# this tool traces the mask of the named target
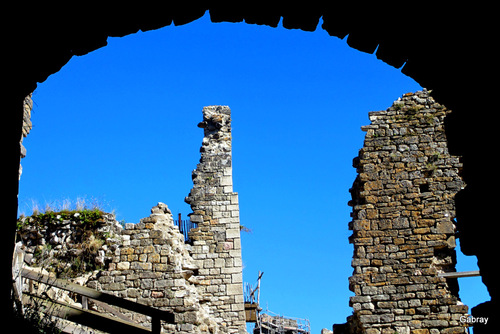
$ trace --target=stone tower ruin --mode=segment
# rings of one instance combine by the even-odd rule
[[[193,241],[192,256],[199,268],[198,274],[204,277],[206,285],[199,285],[198,290],[209,306],[218,322],[226,325],[230,332],[245,332],[245,318],[243,294],[241,246],[238,197],[237,193],[233,192],[232,167],[231,110],[226,106],[209,106],[203,108],[203,121],[197,125],[205,130],[201,149],[201,158],[196,170],[192,171],[193,187],[190,193],[185,199],[186,203],[190,204],[192,211],[190,218],[192,222],[197,223],[198,227],[190,231],[190,236]]]
[[[353,207],[349,227],[353,232],[349,240],[354,246],[352,265],[354,271],[349,280],[349,288],[356,294],[349,299],[354,313],[348,319],[348,332],[376,334],[395,333],[404,334],[467,333],[465,325],[460,319],[469,309],[459,301],[457,280],[440,277],[439,273],[455,271],[456,255],[455,250],[454,195],[465,186],[459,175],[462,166],[458,157],[449,155],[443,124],[444,119],[449,110],[439,104],[425,91],[406,94],[386,110],[369,113],[371,124],[362,128],[366,133],[364,144],[353,164],[359,173],[351,189],[352,200],[349,204]]]

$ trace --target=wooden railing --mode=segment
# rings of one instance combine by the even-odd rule
[[[85,326],[99,330],[112,333],[150,333],[159,334],[161,331],[161,322],[164,321],[170,324],[174,324],[174,314],[170,312],[161,310],[82,286],[60,279],[41,274],[32,270],[25,268],[19,267],[19,256],[15,255],[15,265],[13,266],[14,282],[14,288],[18,300],[24,305],[38,305],[38,310],[63,319]],[[21,278],[42,283],[50,287],[54,287],[68,291],[82,296],[83,307],[78,307],[61,302],[50,298],[46,295],[40,296],[30,293],[23,292]],[[112,306],[125,309],[151,317],[152,324],[150,329],[137,324],[129,320],[116,309]],[[86,309],[85,305],[89,299],[116,316],[114,317],[94,311]]]

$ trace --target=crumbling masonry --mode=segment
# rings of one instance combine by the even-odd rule
[[[232,155],[231,116],[229,106],[210,106],[203,108],[203,121],[197,125],[205,131],[202,145],[200,162],[192,174],[194,186],[189,195],[185,200],[191,207],[193,211],[190,216],[191,221],[198,224],[198,228],[191,230],[190,235],[193,241],[192,255],[199,268],[199,274],[205,277],[209,284],[199,287],[200,294],[206,299],[217,321],[227,326],[230,331],[239,332],[245,332],[245,320],[242,279],[242,264],[238,196],[233,190],[232,175]]]
[[[359,173],[351,190],[352,200],[349,204],[353,207],[352,218],[349,227],[353,232],[350,241],[354,247],[352,266],[355,270],[349,280],[349,287],[356,295],[350,298],[353,314],[348,320],[348,332],[353,333],[381,334],[390,333],[409,334],[466,333],[466,328],[459,317],[467,313],[468,308],[459,301],[457,279],[447,279],[437,276],[443,272],[455,271],[456,256],[455,252],[454,195],[465,186],[459,175],[461,164],[458,157],[451,156],[448,152],[443,123],[445,116],[450,111],[438,103],[425,90],[414,94],[406,94],[385,111],[368,113],[372,124],[361,128],[366,132],[364,146],[352,163]]]
[[[176,315],[177,332],[210,332],[245,333],[245,320],[242,279],[242,265],[238,197],[232,186],[231,120],[230,109],[226,106],[210,106],[203,108],[203,120],[198,126],[204,129],[200,163],[192,174],[193,188],[185,200],[193,208],[189,218],[199,226],[188,232],[193,245],[184,244],[182,235],[173,224],[170,210],[162,202],[153,208],[151,216],[143,219],[139,224],[128,224],[123,234],[127,236],[125,242],[114,252],[120,256],[115,256],[109,273],[102,273],[99,280],[107,284],[99,286],[104,290],[121,291],[125,297],[134,298],[139,302],[174,311]],[[118,273],[120,284],[108,284],[116,282],[116,272],[131,273],[128,277]],[[129,285],[136,280],[133,288]]]
[[[465,186],[459,175],[462,166],[459,158],[449,155],[442,121],[450,111],[438,103],[425,91],[406,94],[387,110],[369,113],[371,124],[362,128],[366,133],[365,142],[353,164],[359,174],[351,188],[353,213],[349,227],[353,232],[350,241],[355,248],[352,263],[354,271],[349,280],[350,289],[356,294],[349,299],[354,312],[345,325],[337,326],[336,332],[376,334],[453,334],[466,333],[467,327],[459,320],[469,309],[459,301],[457,280],[440,277],[439,273],[455,271],[455,257],[454,195]],[[203,120],[198,126],[204,129],[200,163],[192,173],[193,188],[185,200],[193,208],[189,218],[198,225],[188,233],[193,245],[185,243],[183,235],[174,224],[170,210],[162,202],[152,208],[150,216],[142,219],[139,224],[127,224],[123,230],[112,215],[104,215],[101,230],[111,236],[99,251],[98,262],[107,266],[105,270],[94,272],[87,282],[87,286],[175,313],[175,324],[163,324],[166,331],[180,333],[245,333],[245,324],[238,197],[232,187],[231,110],[225,106],[203,107]],[[48,244],[51,252],[76,251],[70,247],[75,236],[72,219],[56,222],[57,226],[38,227],[28,224],[18,233],[30,260]],[[149,320],[131,315],[135,321],[146,324]]]
[[[104,214],[98,225],[98,233],[109,236],[97,252],[95,262],[104,266],[104,270],[96,271],[78,279],[90,287],[144,304],[173,312],[175,316],[175,324],[162,324],[166,332],[185,333],[246,333],[243,293],[241,248],[238,197],[232,188],[231,122],[230,109],[225,106],[212,106],[203,108],[203,120],[199,125],[205,132],[201,149],[200,163],[192,174],[194,187],[186,199],[193,211],[190,215],[191,222],[196,222],[198,226],[188,233],[193,244],[185,243],[184,236],[174,224],[171,212],[165,204],[159,203],[151,209],[151,215],[134,224],[126,224],[123,229],[112,214]],[[79,219],[78,214],[65,220],[54,214],[56,221],[31,223],[34,218],[24,217],[22,227],[18,232],[29,265],[37,265],[36,254],[46,253],[49,258],[64,259],[66,255],[81,251],[82,246],[77,243],[79,233],[76,229]],[[137,314],[126,314],[129,318],[146,326],[150,320]]]
[[[32,95],[31,93],[27,96],[26,96],[23,102],[23,118],[22,135],[20,139],[20,150],[21,154],[20,155],[21,159],[26,157],[26,149],[23,144],[23,140],[30,132],[32,128],[31,116],[31,112],[33,107]],[[19,170],[19,180],[22,173],[22,166],[20,163]]]

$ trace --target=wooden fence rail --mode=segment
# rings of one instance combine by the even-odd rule
[[[109,294],[105,293],[69,282],[42,274],[26,268],[22,268],[16,280],[18,282],[20,277],[41,283],[81,295],[83,300],[88,298],[97,301],[98,304],[103,305],[102,303],[133,311],[151,317],[152,324],[151,329],[141,326],[129,320],[124,316],[113,317],[83,308],[77,307],[39,296],[28,294],[21,295],[20,283],[16,283],[16,292],[23,303],[40,305],[40,310],[46,310],[50,315],[62,318],[89,327],[111,333],[119,332],[126,333],[150,333],[159,334],[161,331],[161,320],[174,325],[174,314],[170,312],[157,309]],[[117,315],[115,311],[108,306],[103,308],[110,310]]]

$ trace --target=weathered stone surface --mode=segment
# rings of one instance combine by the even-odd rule
[[[231,135],[230,108],[223,106],[212,106],[203,108],[203,121],[198,125],[206,131],[202,144],[200,162],[193,174],[193,188],[186,200],[194,211],[190,216],[191,221],[199,224],[189,232],[193,245],[185,244],[183,235],[174,224],[170,210],[165,204],[159,203],[151,209],[151,215],[134,224],[125,224],[124,230],[111,215],[104,216],[102,232],[112,232],[113,238],[108,238],[97,252],[104,270],[95,271],[86,284],[90,287],[162,309],[172,311],[175,315],[177,325],[163,325],[169,332],[184,333],[246,333],[243,297],[241,248],[238,197],[232,188]],[[71,220],[57,224],[57,231],[45,229],[43,234],[36,228],[22,231],[28,245],[32,247],[31,254],[35,253],[37,247],[49,243],[61,248],[75,235]],[[140,323],[147,324],[148,319],[132,316]]]
[[[173,328],[169,325],[164,325],[177,333],[206,333],[220,331],[219,326],[212,316],[198,291],[198,281],[193,279],[194,270],[198,269],[189,252],[190,245],[185,244],[183,235],[174,224],[172,216],[167,206],[159,202],[151,211],[151,215],[143,219],[137,224],[128,224],[122,232],[124,237],[113,252],[112,261],[109,266],[109,270],[95,272],[94,277],[90,279],[87,285],[100,290],[109,292],[142,303],[174,312],[176,319],[180,322]],[[142,323],[147,325],[147,319],[143,319]]]
[[[245,333],[245,317],[243,305],[242,270],[239,213],[238,198],[237,193],[233,192],[232,177],[231,110],[226,106],[208,106],[203,109],[203,121],[197,125],[205,130],[201,150],[201,158],[196,170],[192,171],[193,188],[185,200],[190,205],[193,212],[190,216],[191,221],[198,223],[198,228],[191,230],[190,235],[193,240],[192,256],[199,268],[204,268],[197,279],[207,284],[200,284],[199,288],[201,295],[210,296],[207,303],[211,313],[216,318],[220,318],[230,332]]]
[[[33,109],[32,92],[27,96],[26,96],[23,102],[23,118],[22,135],[20,139],[20,155],[21,159],[26,157],[26,149],[23,144],[23,140],[30,132],[32,128],[31,115],[32,107]],[[21,178],[22,170],[22,166],[20,163],[19,168],[19,179]]]
[[[454,222],[455,210],[453,198],[458,190],[465,186],[459,175],[462,166],[459,158],[450,155],[447,148],[443,122],[448,110],[435,102],[426,90],[408,94],[397,100],[388,110],[368,113],[372,124],[361,128],[366,132],[364,146],[352,163],[359,173],[351,189],[352,200],[348,203],[353,207],[352,220],[348,227],[354,232],[348,241],[354,245],[353,275],[349,280],[350,289],[355,293],[350,302],[354,311],[347,324],[351,333],[395,333],[431,333],[444,330],[455,333],[466,333],[466,327],[457,321],[449,320],[467,313],[467,307],[459,302],[457,289],[444,279],[436,275],[441,272],[455,271],[455,229]],[[385,296],[377,301],[377,296]]]

